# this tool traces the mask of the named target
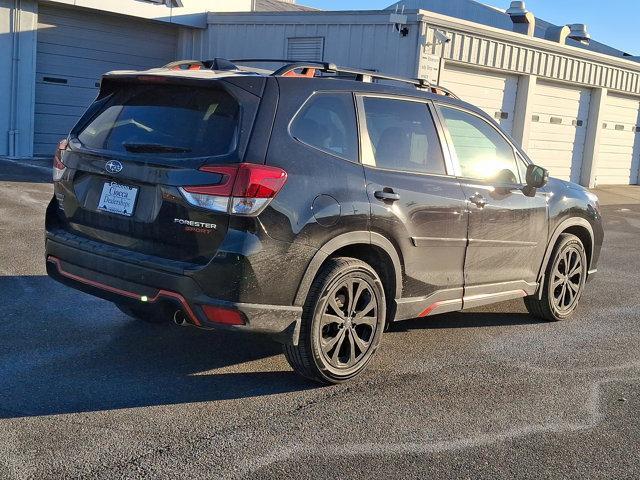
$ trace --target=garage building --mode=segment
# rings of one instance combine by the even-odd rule
[[[590,39],[586,26],[578,24],[556,26],[535,17],[522,2],[513,2],[510,10],[504,11],[469,0],[405,0],[382,11],[325,12],[321,11],[236,14],[232,13],[208,14],[208,28],[192,39],[193,50],[199,57],[254,58],[282,58],[323,61],[412,77],[421,77],[449,88],[460,97],[481,107],[499,122],[526,150],[534,161],[550,169],[552,175],[588,186],[599,184],[638,184],[640,164],[640,63],[638,58]]]

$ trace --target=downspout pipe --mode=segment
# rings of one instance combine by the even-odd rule
[[[10,23],[10,31],[12,35],[12,50],[10,98],[9,119],[8,142],[8,153],[10,157],[16,157],[18,153],[18,138],[19,132],[17,128],[17,109],[20,53],[21,17],[21,0],[14,0],[14,4],[11,12]]]

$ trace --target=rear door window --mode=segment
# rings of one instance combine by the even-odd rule
[[[443,152],[432,116],[426,103],[397,99],[370,97],[364,97],[363,102],[369,140],[363,139],[365,143],[363,163],[369,164],[378,168],[419,173],[446,174]]]
[[[328,92],[314,94],[303,107],[292,123],[291,128],[291,134],[296,140],[328,153],[354,162],[358,162],[358,141],[354,101],[351,93]]]
[[[126,85],[100,101],[97,111],[77,134],[78,140],[88,148],[124,153],[185,158],[220,156],[229,154],[236,149],[240,111],[238,102],[224,90],[167,85]]]

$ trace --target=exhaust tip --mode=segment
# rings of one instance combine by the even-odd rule
[[[174,323],[179,326],[189,326],[192,324],[191,323],[187,315],[181,310],[177,310],[174,314],[173,319]]]

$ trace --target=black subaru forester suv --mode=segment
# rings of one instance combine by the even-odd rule
[[[152,322],[170,321],[205,328],[226,328],[267,334],[283,343],[288,362],[300,374],[323,383],[339,383],[362,373],[377,348],[386,326],[392,322],[465,309],[521,297],[532,315],[548,321],[564,320],[575,311],[587,280],[595,273],[604,235],[597,197],[578,185],[551,178],[527,157],[487,114],[442,89],[417,80],[405,80],[328,64],[294,63],[270,73],[217,60],[206,62],[180,62],[145,72],[114,72],[103,76],[99,96],[57,150],[54,160],[55,193],[46,214],[46,261],[49,275],[67,285],[108,300],[131,317]]]

